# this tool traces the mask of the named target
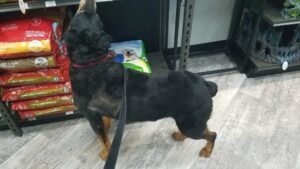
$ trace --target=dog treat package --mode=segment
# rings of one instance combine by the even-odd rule
[[[54,83],[65,82],[69,80],[69,71],[61,68],[59,69],[44,69],[33,72],[21,73],[8,73],[1,75],[0,76],[0,85],[3,86],[21,86],[30,85],[50,83]]]
[[[134,41],[129,41],[113,43],[112,42],[110,50],[113,50],[117,55],[115,59],[116,62],[123,63],[123,66],[126,68],[135,70],[146,73],[151,73],[151,71],[149,63],[146,57],[143,41],[139,40],[132,40]]]
[[[71,85],[71,84],[68,80],[68,82],[61,84],[38,85],[26,86],[9,88],[5,88],[3,89],[2,98],[3,101],[12,101],[25,100],[37,98],[52,96],[58,95],[69,94],[72,92]]]
[[[28,110],[41,109],[60,106],[70,105],[74,104],[73,102],[73,98],[72,94],[68,94],[70,95],[65,95],[48,97],[36,99],[30,100],[20,101],[12,102],[11,110]]]
[[[0,22],[0,59],[7,59],[25,57],[31,56],[50,55],[55,53],[58,47],[59,42],[61,38],[61,29],[58,22],[51,19],[42,18],[36,17],[28,17],[30,18],[14,19],[8,20]]]
[[[65,106],[61,106],[55,107],[44,109],[32,110],[22,111],[18,111],[19,117],[23,120],[28,119],[32,119],[37,117],[41,117],[60,114],[67,112],[76,110],[76,109],[75,105],[67,105]]]
[[[35,70],[44,69],[46,68],[63,67],[67,69],[68,69],[70,62],[67,56],[63,55],[59,56],[50,55],[52,56],[41,56],[29,58],[14,59],[8,60],[0,60],[0,72],[27,72]]]

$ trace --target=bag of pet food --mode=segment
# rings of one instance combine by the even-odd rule
[[[54,83],[65,82],[69,80],[69,71],[61,68],[59,69],[44,69],[33,72],[21,73],[8,73],[0,75],[0,85],[3,86],[18,86],[33,85],[37,84]]]
[[[61,106],[50,108],[44,109],[32,110],[18,111],[18,112],[20,119],[24,120],[27,119],[31,119],[39,117],[43,117],[53,115],[61,114],[67,112],[76,110],[76,109],[75,105],[68,105],[66,106]]]
[[[9,3],[14,3],[19,1],[17,0],[0,0],[0,4]]]
[[[149,63],[146,57],[145,49],[144,46],[143,41],[139,40],[132,40],[134,41],[129,41],[113,43],[112,42],[110,50],[114,51],[117,55],[115,59],[116,62],[123,63],[124,67],[126,68],[135,70],[146,73],[151,73],[151,71]]]
[[[57,95],[70,94],[72,91],[71,87],[71,83],[69,81],[63,84],[39,85],[26,86],[10,88],[4,88],[2,95],[2,100],[5,101],[12,101],[25,100],[43,97],[53,96]]]
[[[29,100],[22,101],[12,102],[12,110],[28,110],[41,109],[60,106],[70,105],[74,104],[72,94],[67,95],[56,96],[41,98],[37,99]]]
[[[59,23],[51,19],[42,18],[36,17],[29,17],[31,18],[13,19],[9,20],[0,22],[0,59],[7,59],[24,57],[31,56],[50,55],[55,53],[58,47],[59,42],[61,38],[61,29]]]
[[[66,68],[66,70],[69,66],[70,62],[67,56],[62,55],[57,57],[53,55],[49,56],[43,56],[28,58],[17,59],[5,60],[0,60],[0,72],[26,72],[41,69],[58,67],[60,66]]]

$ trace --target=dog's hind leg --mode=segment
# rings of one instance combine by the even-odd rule
[[[217,133],[215,132],[210,131],[208,130],[210,129],[206,128],[203,133],[202,138],[203,139],[207,140],[207,142],[206,146],[202,148],[199,154],[202,157],[210,157],[211,153],[212,153],[216,137],[217,137]]]
[[[99,155],[103,160],[107,160],[108,156],[110,151],[111,143],[108,133],[108,131],[111,126],[111,118],[103,116],[101,120],[102,120],[101,123],[103,123],[103,127],[100,131],[100,140],[101,140],[103,145],[103,149],[100,151]]]

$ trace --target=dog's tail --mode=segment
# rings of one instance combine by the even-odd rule
[[[209,81],[205,81],[205,83],[208,89],[211,96],[213,97],[217,94],[218,90],[218,87],[216,83]]]
[[[82,12],[89,13],[96,13],[96,9],[97,5],[96,4],[96,0],[80,0],[79,6],[77,12],[78,13]]]

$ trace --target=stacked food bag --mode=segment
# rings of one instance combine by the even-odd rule
[[[2,101],[11,102],[11,109],[17,111],[20,119],[32,119],[38,117],[64,113],[75,110],[76,108],[73,103],[71,84],[69,80],[69,65],[70,63],[66,54],[65,46],[60,43],[61,35],[61,28],[59,22],[52,19],[36,17],[22,18],[4,21],[0,22],[0,85],[2,89],[1,95]]]

